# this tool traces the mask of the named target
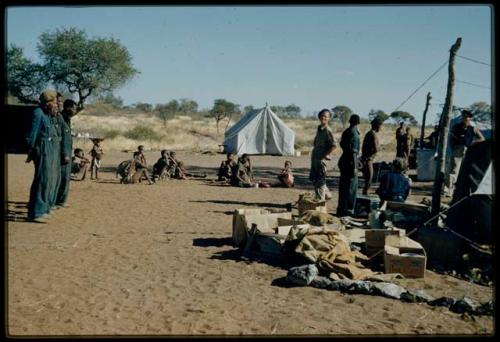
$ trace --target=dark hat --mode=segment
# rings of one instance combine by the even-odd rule
[[[474,116],[472,112],[468,110],[465,110],[465,109],[461,111],[461,114],[466,117],[472,118]]]

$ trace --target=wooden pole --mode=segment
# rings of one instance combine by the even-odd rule
[[[434,185],[432,201],[432,209],[431,211],[433,216],[438,214],[441,206],[441,191],[444,179],[445,163],[445,156],[448,134],[448,126],[449,124],[451,111],[453,107],[453,90],[455,82],[454,63],[456,54],[461,45],[462,39],[459,37],[450,49],[450,54],[448,66],[448,79],[446,99],[441,116],[438,143],[437,149],[438,153],[436,167],[435,181]]]
[[[425,110],[424,110],[422,123],[420,141],[420,149],[423,149],[424,135],[426,121],[426,117],[431,98],[432,100],[431,94],[432,93],[428,92],[426,102]]]

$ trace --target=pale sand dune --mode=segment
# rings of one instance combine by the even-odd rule
[[[25,155],[8,155],[8,332],[12,335],[128,335],[255,334],[259,335],[332,334],[479,334],[493,333],[493,319],[489,317],[464,318],[443,308],[432,308],[424,304],[409,304],[385,298],[360,295],[349,295],[311,288],[282,288],[270,285],[273,280],[287,275],[285,269],[258,262],[247,264],[238,260],[239,253],[230,244],[232,211],[237,208],[275,205],[295,201],[304,188],[286,189],[243,189],[215,186],[201,180],[170,181],[150,186],[145,184],[119,185],[112,168],[130,155],[109,151],[105,156],[101,181],[72,182],[68,208],[56,211],[48,225],[24,222],[33,166],[24,162]],[[481,302],[491,299],[493,289],[472,284],[428,271],[425,279],[405,280],[409,287],[421,288],[433,295],[468,296]],[[254,165],[258,175],[273,178],[285,159],[292,159],[299,181],[306,183],[309,158],[254,157]],[[189,155],[178,152],[191,171],[211,169],[210,178],[224,156]],[[151,165],[157,160],[159,152],[148,152],[147,157]],[[335,210],[336,195],[329,208]]]

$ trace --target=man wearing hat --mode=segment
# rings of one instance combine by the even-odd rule
[[[350,125],[342,134],[340,142],[340,145],[342,149],[342,154],[339,160],[338,165],[340,170],[339,189],[339,197],[337,211],[337,216],[340,217],[354,215],[354,207],[357,194],[358,182],[358,171],[357,167],[360,144],[359,132],[357,128],[360,122],[360,117],[356,114],[352,114],[349,120]]]
[[[57,113],[57,93],[51,90],[47,90],[42,93],[39,98],[40,103],[33,113],[30,130],[26,137],[28,149],[28,154],[27,163],[33,161],[35,168],[34,178],[30,190],[30,197],[28,205],[28,219],[35,222],[44,222],[49,216],[54,197],[54,193],[57,186],[57,178],[56,173],[59,169],[56,163],[61,160],[54,155],[54,149],[60,142],[56,127],[52,119]]]
[[[454,187],[459,169],[467,147],[477,142],[485,140],[484,137],[477,127],[472,126],[472,120],[473,114],[467,110],[462,110],[462,120],[451,127],[449,135],[450,135],[449,144],[450,145],[451,157],[447,159],[445,185],[447,191],[445,191],[446,195],[451,197],[453,194]]]
[[[377,152],[379,151],[379,141],[377,133],[381,130],[382,122],[379,118],[374,118],[371,122],[371,130],[367,132],[365,136],[363,141],[361,158],[362,166],[363,177],[365,178],[365,183],[363,189],[363,194],[367,195],[372,183],[373,173],[373,161]]]

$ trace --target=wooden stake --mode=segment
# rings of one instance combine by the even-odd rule
[[[428,92],[427,97],[425,109],[423,115],[422,125],[421,129],[420,144],[420,149],[423,149],[424,135],[425,126],[426,122],[426,117],[431,98],[432,100],[431,94],[432,93]]]
[[[453,90],[455,82],[454,63],[456,54],[461,45],[462,39],[459,37],[450,49],[450,54],[448,66],[448,81],[446,99],[441,116],[440,123],[438,144],[437,148],[438,154],[436,166],[436,170],[432,201],[432,215],[437,215],[439,212],[441,204],[441,191],[444,179],[445,163],[445,156],[448,134],[448,127],[450,119],[450,115],[453,107]]]

